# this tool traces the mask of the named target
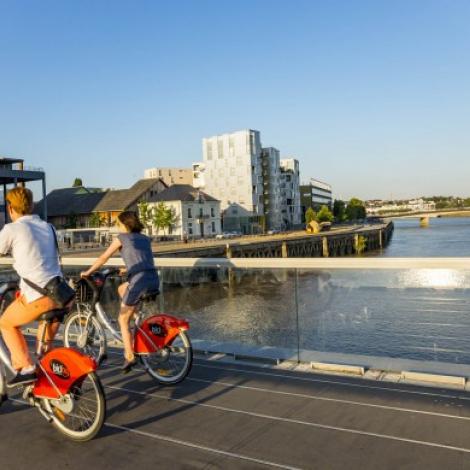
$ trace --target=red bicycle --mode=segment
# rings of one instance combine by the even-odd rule
[[[74,349],[61,347],[44,353],[46,328],[43,328],[43,334],[37,345],[37,378],[34,383],[24,386],[23,393],[23,399],[32,406],[37,408],[43,417],[64,435],[75,441],[87,441],[93,438],[100,430],[104,422],[106,411],[105,395],[100,381],[95,372],[97,368],[95,360]],[[0,405],[7,399],[6,376],[6,369],[15,374],[6,349],[0,341]],[[18,287],[18,282],[9,282],[0,285],[0,313],[2,313],[11,299],[15,297]],[[58,309],[42,314],[38,321],[48,323],[61,322],[69,311],[65,309]]]
[[[152,315],[145,316],[144,312],[160,293],[156,291],[143,295],[139,301],[133,329],[134,345],[134,352],[140,360],[148,374],[163,385],[173,385],[183,381],[190,371],[192,365],[193,353],[191,343],[188,335],[189,323],[185,320],[166,314]],[[76,348],[95,358],[99,365],[107,356],[107,333],[118,342],[122,342],[121,334],[115,326],[116,322],[107,315],[101,301],[106,280],[109,276],[118,273],[119,269],[107,269],[93,273],[90,277],[75,280],[77,293],[76,310],[67,317],[64,327],[64,342],[65,346]]]

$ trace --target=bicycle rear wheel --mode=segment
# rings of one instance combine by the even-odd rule
[[[106,411],[106,405],[104,393],[100,380],[94,372],[91,372],[72,386],[71,391],[62,398],[57,400],[49,399],[42,399],[42,406],[51,416],[54,427],[69,438],[76,441],[87,441],[95,437],[102,427],[105,419]]]
[[[141,360],[148,373],[160,383],[164,385],[173,385],[183,381],[191,369],[193,357],[193,352],[190,340],[188,336],[184,331],[180,331],[171,344],[154,353],[141,356]]]
[[[88,317],[87,313],[75,312],[67,317],[64,327],[64,343],[65,347],[72,347],[81,351],[85,354],[94,358],[98,365],[106,355],[107,351],[106,338],[104,329],[95,316]]]

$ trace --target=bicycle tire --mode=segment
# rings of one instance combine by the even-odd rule
[[[172,376],[168,375],[168,372],[164,369],[165,363],[168,359],[163,360],[160,352],[154,354],[144,355],[140,356],[141,361],[149,375],[163,385],[174,385],[183,381],[189,373],[191,369],[193,360],[193,352],[191,342],[188,335],[184,331],[180,331],[176,338],[168,348],[163,348],[163,351],[170,349],[176,341],[178,337],[182,340],[185,350],[185,355],[184,364],[180,371],[176,375]]]
[[[82,348],[77,342],[75,337],[78,332],[72,332],[72,328],[75,324],[81,328],[81,324],[88,316],[77,311],[68,316],[64,325],[64,347],[71,347],[79,350],[93,358],[98,365],[107,354],[107,348],[106,335],[103,327],[95,316],[91,316],[90,320],[92,327],[97,334],[95,340],[98,340],[98,345],[92,344],[94,345],[89,344],[89,332],[87,332],[86,345]]]
[[[79,380],[72,388],[73,392],[67,395],[73,395],[72,400],[79,401],[83,395],[77,392],[83,388],[83,384],[89,379],[96,399],[96,412],[92,424],[84,430],[76,430],[65,424],[67,418],[76,418],[78,417],[64,412],[59,408],[54,405],[54,400],[44,398],[41,400],[43,408],[48,412],[51,417],[53,426],[60,432],[71,440],[83,442],[93,439],[101,429],[104,423],[106,415],[106,402],[103,387],[96,373],[92,372],[85,377]],[[86,401],[88,405],[91,399],[87,396]]]

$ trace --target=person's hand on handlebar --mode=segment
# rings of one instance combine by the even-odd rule
[[[86,278],[90,276],[91,274],[92,273],[88,270],[86,271],[82,271],[80,274],[80,278]]]
[[[123,275],[127,274],[127,269],[125,268],[120,268],[118,272],[119,276],[125,276]]]

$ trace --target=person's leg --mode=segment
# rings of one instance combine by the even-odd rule
[[[121,299],[123,298],[127,289],[129,285],[129,282],[123,282],[118,288],[118,292]]]
[[[124,346],[124,351],[125,359],[130,362],[134,359],[133,341],[129,326],[130,321],[133,316],[135,312],[135,307],[122,304],[119,316],[119,323],[121,331],[122,338]]]
[[[45,353],[51,350],[53,341],[60,326],[60,322],[57,321],[51,324],[46,324],[48,323],[42,321],[38,327],[37,336],[37,343],[43,341],[43,348],[42,353]]]
[[[21,326],[23,326],[34,321],[43,313],[54,308],[55,304],[50,299],[46,297],[41,298],[31,303],[27,303],[23,295],[10,305],[0,319],[0,328],[4,340],[11,354],[13,368],[18,370],[31,368],[33,365],[26,342],[20,330]]]

